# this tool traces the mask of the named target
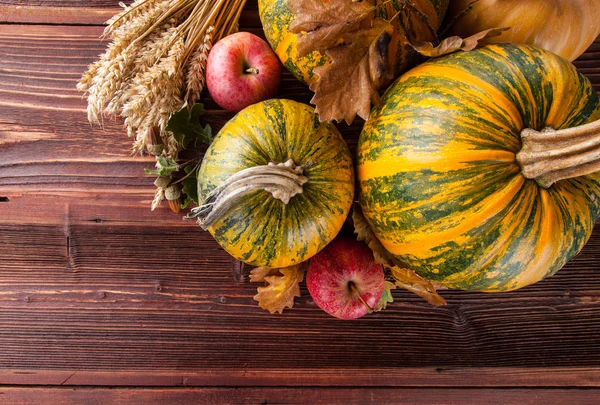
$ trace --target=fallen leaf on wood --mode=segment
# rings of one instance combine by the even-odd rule
[[[354,222],[355,232],[359,241],[364,241],[373,252],[374,258],[376,262],[383,265],[385,269],[390,271],[395,280],[395,285],[410,291],[423,298],[431,304],[437,306],[446,305],[446,301],[438,294],[435,287],[432,282],[418,275],[412,270],[408,269],[406,265],[393,255],[386,250],[374,233],[363,214],[359,206],[355,205],[353,211],[352,217]]]
[[[436,57],[459,51],[469,51],[486,44],[485,41],[486,39],[498,36],[510,28],[494,28],[483,31],[464,39],[458,36],[449,37],[442,40],[438,46],[434,46],[432,42],[423,42],[411,45],[417,52],[424,56],[431,57]]]
[[[332,0],[327,1],[319,0],[289,0],[287,4],[289,9],[295,14],[296,18],[290,26],[288,31],[298,34],[298,54],[303,56],[313,51],[323,52],[337,44],[345,33],[358,29],[360,22],[373,13],[374,6],[366,1]]]
[[[394,267],[396,266],[388,268],[391,272],[395,280],[395,285],[410,291],[423,298],[432,305],[442,306],[447,304],[445,300],[438,294],[435,288],[430,281],[423,278],[418,275],[412,270],[406,268]]]
[[[393,27],[389,22],[381,19],[374,19],[370,28],[352,31],[343,35],[344,44],[328,49],[325,53],[330,57],[331,62],[314,70],[319,77],[310,87],[315,93],[311,101],[316,107],[315,111],[319,117],[320,121],[345,121],[350,125],[357,114],[364,119],[368,119],[372,103],[380,107],[381,101],[374,81],[389,71],[387,64],[387,46],[391,38]]]
[[[251,282],[265,282],[265,277],[270,276],[280,275],[279,269],[275,268],[263,267],[259,267],[252,269],[250,273],[249,278]]]
[[[250,281],[255,282],[264,282],[265,285],[257,288],[258,294],[254,296],[254,300],[258,301],[260,307],[267,310],[272,314],[276,312],[282,313],[285,308],[292,308],[294,304],[294,298],[300,296],[300,292],[299,283],[304,279],[305,263],[284,268],[276,269],[261,267],[253,269],[250,274]]]

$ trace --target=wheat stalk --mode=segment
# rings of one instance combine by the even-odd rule
[[[205,85],[205,71],[209,52],[212,47],[212,38],[214,30],[214,26],[210,26],[207,30],[202,42],[197,48],[192,56],[188,66],[188,70],[186,80],[187,90],[185,98],[186,102],[190,105],[201,97],[200,95]]]
[[[166,155],[176,159],[182,147],[173,134],[165,131],[169,118],[187,102],[190,106],[199,99],[205,84],[205,72],[208,55],[213,43],[236,31],[240,15],[246,0],[136,0],[128,6],[120,5],[125,9],[109,20],[102,36],[112,41],[96,62],[91,63],[76,87],[87,95],[88,106],[87,110],[89,122],[102,124],[104,117],[122,116],[128,136],[134,138],[133,151],[138,154],[146,151],[154,155]],[[164,197],[158,192],[152,206],[159,205]]]

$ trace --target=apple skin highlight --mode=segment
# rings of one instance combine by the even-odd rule
[[[366,245],[351,238],[341,238],[335,240],[318,254],[311,259],[307,272],[306,279],[308,289],[315,303],[326,312],[335,317],[342,319],[355,319],[363,316],[370,312],[370,308],[375,308],[383,293],[385,280],[382,266],[375,263],[372,252]]]
[[[257,36],[247,32],[238,32],[224,38],[215,44],[208,56],[206,71],[206,81],[209,92],[214,101],[223,108],[230,111],[237,112],[252,104],[274,97],[279,89],[281,73],[281,65],[279,59],[268,44]]]

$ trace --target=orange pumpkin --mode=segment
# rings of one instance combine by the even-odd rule
[[[489,28],[512,27],[502,35],[489,40],[497,43],[508,42],[535,45],[551,51],[571,61],[582,55],[600,34],[600,0],[479,0],[474,6],[460,17],[461,12],[467,9],[474,0],[457,0],[451,1],[448,14],[449,18],[457,18],[449,34],[466,37]]]

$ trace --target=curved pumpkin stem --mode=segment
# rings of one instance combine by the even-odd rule
[[[201,227],[205,230],[216,222],[243,197],[249,193],[261,189],[271,193],[273,197],[280,200],[287,205],[292,197],[302,193],[304,184],[309,180],[303,175],[303,167],[297,166],[291,158],[288,162],[276,164],[271,162],[267,165],[255,166],[236,173],[231,176],[209,194],[199,207],[192,209],[189,215],[184,218],[189,219],[197,218]]]
[[[522,148],[517,155],[517,159],[522,169],[522,173],[526,178],[536,180],[540,186],[547,188],[557,181],[581,176],[600,171],[600,119],[591,123],[571,128],[560,130],[555,130],[551,128],[546,128],[541,131],[526,129],[521,132]]]

